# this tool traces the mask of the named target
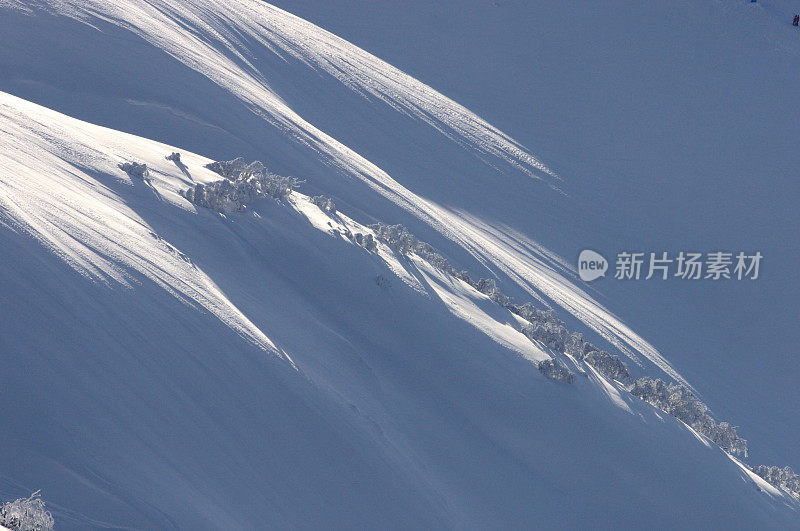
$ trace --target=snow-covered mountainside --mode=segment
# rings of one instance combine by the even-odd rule
[[[710,397],[716,420],[739,421],[709,363],[675,356],[629,323],[645,306],[612,291],[618,286],[581,284],[565,255],[573,244],[606,246],[619,222],[581,219],[595,214],[590,185],[559,170],[570,163],[550,141],[541,142],[554,157],[543,160],[530,149],[539,132],[522,142],[437,90],[322,27],[326,20],[350,32],[348,12],[379,20],[372,7],[296,5],[306,20],[259,0],[0,1],[0,282],[0,355],[4,364],[0,431],[0,502],[40,490],[59,527],[191,528],[318,527],[575,527],[590,522],[624,526],[798,528],[798,500],[770,484],[695,429],[629,393],[633,379],[648,375]],[[237,157],[263,160],[269,171],[296,177],[296,191],[261,191],[270,175],[254,165],[255,180],[228,180],[208,164]],[[793,464],[785,438],[762,434],[750,444],[757,464]],[[553,338],[567,327],[611,353],[584,357]],[[684,322],[654,309],[662,333],[675,335]],[[444,24],[407,13],[424,37]],[[631,375],[613,376],[598,359],[624,361]],[[727,17],[766,16],[764,12],[731,12],[711,3],[703,8]],[[787,36],[769,44],[796,59],[798,47]],[[696,323],[687,335],[707,342],[713,331]],[[555,309],[537,321],[520,304]],[[512,12],[538,9],[510,3]],[[774,201],[788,201],[796,185]]]

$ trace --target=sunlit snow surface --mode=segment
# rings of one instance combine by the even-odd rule
[[[552,267],[552,257],[546,250],[499,231],[481,220],[451,211],[409,190],[376,165],[319,129],[292,110],[270,87],[269,82],[250,63],[247,56],[261,49],[280,55],[291,56],[337,79],[353,90],[379,98],[399,111],[420,119],[467,149],[481,153],[489,164],[510,164],[557,187],[558,176],[525,148],[462,106],[365,51],[310,23],[266,3],[246,0],[221,3],[171,1],[139,2],[72,1],[46,2],[50,9],[89,23],[95,17],[131,30],[229,91],[266,120],[352,175],[364,180],[377,191],[430,225],[477,257],[501,269],[533,295],[543,294],[578,318],[637,362],[640,355],[650,360],[678,382],[690,385],[651,344],[637,334],[566,276]]]
[[[16,252],[0,287],[16,304],[5,308],[0,346],[9,360],[5,375],[0,492],[42,491],[66,527],[139,525],[153,528],[218,526],[469,527],[577,526],[607,514],[619,515],[619,525],[644,526],[658,520],[687,528],[707,524],[787,527],[796,515],[793,503],[685,425],[639,401],[591,369],[568,387],[544,379],[534,365],[551,354],[519,333],[517,318],[466,284],[380,243],[373,254],[353,243],[346,233],[366,232],[376,213],[344,208],[333,215],[320,211],[301,190],[280,204],[269,200],[225,216],[190,205],[178,191],[220,177],[203,167],[209,159],[186,150],[77,120],[0,92],[0,217],[4,241]],[[650,361],[678,381],[685,381],[657,351],[575,282],[569,263],[525,235],[484,215],[428,197],[319,128],[279,96],[258,60],[265,54],[304,65],[356,97],[381,103],[491,167],[509,166],[559,196],[560,177],[523,146],[460,105],[348,42],[266,3],[251,1],[48,1],[34,3],[0,0],[0,4],[60,27],[66,14],[121,47],[137,36],[150,47],[148,61],[167,54],[214,84],[260,118],[253,137],[276,129],[335,170],[363,184],[414,216],[421,227],[436,229],[477,262],[453,260],[456,268],[500,270],[532,298],[564,308],[637,362]],[[170,90],[170,80],[156,69],[120,80],[157,96],[125,100],[140,108],[159,107],[158,89]],[[131,178],[118,167],[123,162],[146,162],[149,179]],[[21,41],[15,47],[46,63],[44,52]],[[183,167],[163,158],[180,150]],[[181,146],[181,135],[172,130],[169,143]],[[201,132],[208,124],[186,114]]]
[[[155,233],[140,216],[97,177],[98,172],[116,175],[121,184],[148,191],[155,200],[193,212],[195,207],[184,200],[177,191],[198,183],[218,180],[220,176],[202,167],[210,161],[194,154],[183,154],[180,167],[158,155],[171,152],[173,148],[78,121],[4,93],[0,93],[0,119],[7,134],[0,138],[0,161],[3,165],[0,218],[7,227],[27,232],[89,279],[106,284],[115,283],[132,289],[135,282],[128,271],[134,270],[144,275],[185,303],[209,310],[223,322],[267,351],[284,356],[267,337],[238,310],[188,256]],[[482,299],[485,307],[510,315],[459,279],[450,278],[418,259],[414,265],[435,294],[458,316],[473,324],[499,343],[536,362],[549,357],[516,329],[490,317],[469,299]],[[317,228],[339,236],[348,243],[345,233],[372,233],[369,229],[340,212],[329,217],[301,193],[295,193],[289,202]],[[410,268],[401,264],[393,252],[381,242],[376,252],[391,271],[420,294],[429,293]],[[118,165],[129,161],[147,161],[149,177],[144,180],[126,175]],[[187,171],[176,180],[176,169],[192,167],[191,176]],[[437,283],[448,284],[446,290]]]
[[[0,197],[0,220],[9,228],[26,231],[88,278],[107,284],[114,282],[130,288],[132,283],[129,271],[134,270],[146,276],[183,301],[208,310],[226,324],[270,353],[286,356],[224,296],[209,278],[180,251],[162,239],[132,210],[96,178],[97,171],[118,175],[124,185],[149,189],[161,201],[186,204],[177,194],[178,187],[189,184],[159,178],[159,172],[174,164],[166,160],[153,162],[153,143],[133,136],[85,124],[3,93],[0,97],[0,117],[3,134],[0,138],[1,190]],[[129,177],[118,168],[118,164],[147,159],[151,165],[148,182]],[[213,172],[201,168],[193,178],[209,181],[218,179]],[[198,167],[210,161],[189,154],[184,161]]]
[[[650,493],[625,512],[629,523],[670,507],[685,488],[711,505],[733,498],[745,515],[769,510],[753,485],[758,484],[775,508],[793,504],[783,493],[767,486],[694,431],[627,394],[592,369],[570,386],[550,382],[539,375],[535,363],[551,355],[519,332],[517,318],[462,281],[446,275],[415,256],[399,256],[381,242],[372,254],[345,235],[371,230],[342,212],[325,213],[299,191],[281,204],[271,200],[226,216],[193,206],[177,193],[187,186],[220,178],[203,167],[209,159],[181,150],[181,166],[165,159],[174,147],[78,121],[4,93],[0,96],[0,163],[2,224],[12,234],[29,235],[83,276],[83,282],[65,287],[65,293],[16,289],[11,295],[31,297],[35,309],[39,296],[78,304],[55,321],[28,325],[51,327],[61,337],[85,319],[120,328],[110,317],[90,313],[88,302],[67,294],[94,284],[114,299],[116,289],[132,294],[117,301],[131,312],[128,327],[144,338],[89,338],[91,351],[76,351],[74,344],[34,356],[56,356],[67,386],[86,380],[87,389],[58,396],[40,383],[26,391],[60,400],[40,407],[63,409],[61,422],[92,451],[63,455],[65,441],[56,439],[54,448],[36,450],[36,432],[6,433],[10,450],[24,470],[15,475],[34,475],[39,461],[56,465],[50,476],[80,477],[80,488],[65,492],[43,481],[56,502],[49,506],[65,527],[112,526],[131,511],[156,511],[145,519],[160,528],[210,518],[243,490],[258,495],[265,503],[245,503],[234,527],[247,527],[258,514],[270,522],[319,524],[327,517],[341,523],[375,524],[390,506],[398,509],[389,521],[461,526],[503,518],[508,525],[521,524],[531,511],[550,522],[565,509],[560,482],[603,485],[608,474],[626,470],[628,481],[568,517],[580,519],[606,505],[627,506],[624,492]],[[137,307],[135,294],[149,281],[192,311],[206,312],[268,356],[276,355],[301,386],[288,390],[282,372],[257,366],[242,345],[205,353],[206,342],[221,331],[173,330],[179,337],[198,336],[184,345],[165,348],[164,327],[141,329],[148,306]],[[349,502],[370,499],[364,511],[343,505],[330,488],[329,467],[354,482]],[[0,338],[24,356],[43,338],[25,331],[24,338]],[[148,179],[129,178],[117,165],[128,160],[148,164]],[[362,458],[389,467],[376,477],[349,468]],[[492,498],[484,507],[469,507],[475,485],[486,481],[478,499]],[[216,457],[234,477],[209,468],[209,452],[229,452]],[[378,270],[398,285],[380,286],[363,273]],[[708,478],[677,488],[678,478],[697,477],[699,466]],[[306,402],[328,412],[324,422],[305,409]],[[307,511],[273,490],[303,497]],[[39,376],[15,365],[15,381]],[[464,446],[464,454],[442,459],[440,451]],[[670,479],[651,484],[650,465]],[[191,258],[195,254],[215,272],[207,275]],[[107,448],[107,438],[118,432],[125,442]],[[109,373],[96,374],[84,364],[101,363]],[[324,481],[309,488],[301,483],[318,474]],[[152,220],[172,236],[162,237],[144,218]],[[482,478],[463,479],[462,472],[482,470]],[[30,406],[10,410],[15,415],[34,415]],[[99,521],[88,506],[103,500]],[[510,494],[533,488],[535,500]],[[336,454],[324,460],[308,459],[321,451]],[[0,481],[14,481],[7,462]],[[108,406],[113,412],[87,414],[88,409]],[[180,372],[163,372],[162,363],[176,364]],[[210,280],[223,279],[234,298]],[[581,451],[552,452],[565,443]],[[373,488],[392,495],[371,500]],[[672,460],[687,453],[694,458],[679,464]],[[222,394],[207,395],[213,385],[221,386]],[[151,316],[158,321],[180,316],[168,314]],[[279,407],[266,407],[290,392]],[[186,401],[187,385],[198,398]],[[664,463],[651,452],[668,452]],[[420,502],[437,508],[418,512]],[[107,480],[119,494],[102,489]],[[197,361],[204,369],[194,381]],[[257,412],[237,419],[252,406]],[[329,402],[314,402],[322,392]],[[113,357],[119,347],[126,357]]]

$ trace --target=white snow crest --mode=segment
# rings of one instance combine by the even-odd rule
[[[333,76],[353,90],[379,98],[399,111],[423,120],[456,142],[519,168],[531,175],[555,180],[557,175],[512,139],[470,111],[424,84],[356,46],[296,16],[263,2],[251,0],[232,0],[223,4],[202,0],[177,1],[171,0],[108,2],[96,0],[46,1],[50,9],[89,23],[93,16],[129,29],[227,90],[265,120],[344,171],[364,181],[376,191],[424,221],[466,249],[482,262],[494,264],[541,301],[542,293],[590,326],[638,364],[638,354],[649,359],[677,381],[689,386],[656,349],[567,278],[542,263],[534,254],[508,245],[487,223],[446,209],[406,188],[378,166],[301,117],[270,88],[268,81],[247,58],[257,52],[251,42],[259,43],[267,52],[296,59]],[[242,38],[252,41],[245,47]]]
[[[121,180],[125,174],[117,166],[120,156],[161,159],[169,147],[75,120],[4,93],[0,93],[0,129],[6,134],[0,135],[0,219],[8,226],[27,232],[80,273],[93,281],[107,285],[118,284],[130,288],[136,281],[133,272],[143,275],[185,303],[206,309],[235,331],[264,350],[289,359],[260,330],[229,301],[212,280],[179,250],[156,234],[132,208],[90,173],[118,174]],[[148,186],[159,198],[174,192],[164,185],[159,192],[152,183],[143,182],[138,186]],[[127,150],[121,153],[119,145],[125,145]]]

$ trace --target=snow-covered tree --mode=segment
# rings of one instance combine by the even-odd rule
[[[710,415],[708,407],[695,397],[685,386],[647,377],[635,379],[631,385],[630,390],[631,394],[645,401],[667,413],[681,420],[728,452],[734,455],[747,455],[747,441],[737,435],[735,428],[726,422],[717,423]]]
[[[506,307],[513,313],[518,315],[529,322],[550,322],[566,329],[564,322],[560,320],[552,309],[543,310],[535,307],[531,303],[527,303],[520,305],[509,303]]]
[[[450,263],[429,244],[419,240],[402,225],[386,225],[382,223],[377,223],[369,226],[374,232],[378,240],[384,243],[397,252],[406,255],[415,254],[435,267],[449,273],[454,274],[455,272]]]
[[[336,212],[335,202],[329,197],[322,195],[311,197],[310,201],[317,206],[323,211],[327,213],[332,214]]]
[[[146,164],[142,163],[132,162],[126,162],[117,166],[130,176],[128,177],[135,178],[141,180],[149,178],[149,171]]]
[[[209,184],[198,184],[194,187],[180,192],[186,199],[198,205],[222,212],[229,212],[242,210],[245,205],[253,201],[266,197],[272,197],[276,199],[285,199],[302,182],[293,177],[282,176],[268,172],[259,160],[246,164],[242,158],[229,161],[212,163],[206,166],[226,178]]]
[[[356,233],[354,237],[355,242],[369,251],[374,252],[377,248],[377,244],[372,234],[366,233],[368,234]]]
[[[36,491],[29,498],[22,498],[8,502],[0,506],[0,525],[15,531],[45,531],[52,530],[54,526],[54,520],[51,513],[47,511],[45,505],[40,496],[40,491]]]
[[[547,359],[538,363],[538,370],[546,377],[562,383],[572,384],[574,381],[574,375],[561,361],[554,359]]]
[[[302,181],[293,177],[276,175],[276,174],[267,173],[250,181],[255,185],[260,197],[266,195],[278,199],[286,199],[291,193]]]
[[[498,288],[494,279],[485,279],[481,278],[475,283],[473,285],[478,291],[488,296],[493,301],[501,306],[506,307],[510,302],[510,298],[501,292]]]
[[[470,276],[467,271],[463,270],[461,271],[457,271],[453,273],[453,276],[465,282],[470,285],[473,285],[473,281],[471,280]]]
[[[565,348],[564,353],[569,355],[578,360],[582,360],[585,354],[584,349],[586,343],[583,338],[582,334],[578,332],[572,332],[566,339],[564,345]]]
[[[735,427],[726,422],[720,422],[709,430],[711,440],[730,453],[734,455],[742,455],[747,456],[747,441],[737,435]]]
[[[789,493],[796,498],[800,499],[800,476],[794,472],[792,468],[788,466],[781,468],[774,466],[769,466],[760,465],[750,468],[753,472],[774,486],[782,489]]]
[[[513,304],[508,305],[508,310],[526,320],[530,321],[532,317],[536,316],[539,310],[535,308],[532,304],[528,302],[521,305]]]
[[[248,165],[243,158],[239,157],[229,161],[217,161],[206,165],[205,167],[226,178],[227,179],[236,180],[236,179]]]
[[[591,350],[583,356],[583,360],[607,378],[613,379],[625,383],[631,378],[626,365],[619,356],[611,354],[607,352],[598,350]]]
[[[538,341],[558,352],[565,352],[565,343],[569,335],[564,322],[557,318],[556,313],[552,310],[541,310],[533,307],[529,302],[521,306],[513,305],[507,306],[510,310],[529,322],[521,328],[522,333],[531,339]]]

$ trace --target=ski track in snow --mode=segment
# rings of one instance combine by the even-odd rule
[[[109,286],[116,284],[130,288],[137,282],[132,273],[139,273],[187,304],[202,307],[239,334],[264,350],[292,361],[231,303],[209,277],[176,248],[156,235],[135,210],[88,172],[98,171],[113,176],[131,187],[150,187],[150,192],[177,206],[186,204],[177,194],[177,184],[159,178],[176,171],[172,162],[164,160],[164,156],[175,150],[168,146],[73,119],[7,94],[0,94],[0,223],[27,232],[84,276]],[[116,164],[128,161],[147,162],[151,183],[131,179]],[[197,169],[211,161],[188,153],[183,159]],[[217,176],[208,170],[196,170],[195,179],[215,180]]]
[[[466,149],[476,150],[483,157],[511,165],[555,187],[559,177],[521,145],[467,109],[419,81],[365,51],[307,21],[268,4],[253,0],[231,0],[223,4],[202,0],[130,0],[114,3],[97,0],[45,0],[46,8],[89,24],[94,17],[128,29],[229,91],[262,118],[337,167],[369,184],[373,189],[455,241],[483,263],[492,263],[540,301],[543,294],[594,330],[638,364],[642,355],[679,383],[692,387],[651,344],[550,265],[563,269],[565,262],[537,244],[521,242],[518,234],[501,233],[489,223],[462,213],[450,211],[402,186],[382,169],[302,118],[278,96],[248,59],[258,44],[282,58],[291,57],[332,76],[357,93],[376,97],[398,111],[423,121]]]

